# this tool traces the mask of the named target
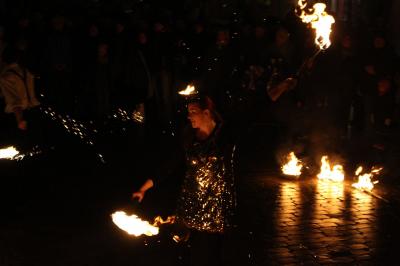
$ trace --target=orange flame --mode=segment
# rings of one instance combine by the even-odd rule
[[[141,220],[138,216],[133,214],[133,215],[128,216],[125,212],[121,211],[119,211],[112,214],[112,219],[115,224],[121,229],[125,231],[130,235],[139,236],[144,234],[145,235],[150,236],[157,235],[159,232],[159,228],[150,224],[146,221]]]
[[[303,166],[303,165],[299,159],[295,156],[294,152],[290,152],[289,156],[288,154],[287,157],[287,163],[281,167],[282,172],[286,175],[295,176],[300,176],[301,174],[301,170]]]
[[[191,95],[196,94],[198,93],[195,88],[194,86],[190,85],[188,85],[185,90],[182,90],[178,92],[178,94],[186,96],[190,96]]]
[[[379,169],[373,168],[372,169],[370,173],[361,174],[363,170],[362,166],[358,167],[358,168],[355,173],[358,178],[358,182],[351,185],[354,187],[361,190],[372,191],[374,184],[378,183],[380,181],[372,181],[371,178],[375,175],[379,174],[379,172],[383,169],[381,168],[377,168]]]
[[[15,147],[11,146],[6,148],[0,149],[0,159],[13,159],[17,154],[18,156],[19,152]]]
[[[300,17],[304,23],[311,24],[311,26],[315,31],[316,34],[315,39],[315,43],[319,46],[320,50],[325,50],[331,45],[330,36],[332,24],[335,22],[335,19],[325,11],[326,5],[322,3],[315,3],[312,8],[308,9],[308,12],[304,11],[307,5],[306,0],[298,0],[298,5],[301,11]]]
[[[129,216],[123,211],[117,211],[111,215],[113,221],[118,227],[126,232],[130,235],[138,236],[142,235],[151,236],[157,235],[159,232],[159,226],[163,224],[170,224],[175,222],[175,216],[170,216],[164,221],[160,216],[156,217],[153,224],[151,224],[147,221],[140,219],[137,215],[133,214]]]
[[[328,156],[323,156],[321,159],[321,164],[320,173],[317,175],[318,179],[324,180],[328,180],[336,182],[343,182],[344,180],[344,173],[343,166],[341,165],[334,165],[332,168],[329,162]]]
[[[23,158],[23,155],[20,155],[20,153],[15,147],[11,146],[6,148],[0,149],[0,159],[18,160]]]

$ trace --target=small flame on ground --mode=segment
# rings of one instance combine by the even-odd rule
[[[351,185],[354,187],[361,190],[372,191],[373,187],[374,189],[374,184],[378,183],[380,181],[372,181],[371,178],[375,175],[379,174],[382,169],[383,168],[375,168],[373,167],[370,173],[361,174],[363,170],[364,169],[360,166],[356,171],[355,173],[358,178],[358,182]]]
[[[286,175],[295,176],[300,176],[301,174],[301,170],[303,166],[301,162],[296,156],[294,153],[295,152],[290,152],[290,153],[287,157],[287,163],[281,167],[282,172]]]
[[[344,180],[344,173],[343,166],[341,165],[334,165],[332,168],[329,162],[328,156],[323,156],[321,159],[321,169],[319,174],[317,175],[318,179],[324,180],[328,180],[336,182],[343,182]]]
[[[188,96],[193,95],[198,93],[193,85],[188,85],[185,90],[182,90],[177,93],[181,95]]]
[[[157,235],[159,232],[159,226],[165,224],[171,224],[175,222],[175,216],[170,216],[165,220],[162,219],[161,216],[157,216],[154,220],[153,224],[151,224],[147,221],[142,220],[136,214],[128,215],[123,211],[117,211],[111,215],[113,221],[118,227],[126,232],[130,235],[138,236],[142,235],[151,236]]]
[[[331,45],[330,36],[332,24],[335,22],[335,19],[325,11],[326,7],[325,3],[314,3],[313,8],[309,8],[307,13],[305,10],[307,5],[306,0],[298,0],[298,6],[301,11],[300,17],[304,23],[311,24],[311,26],[315,31],[316,35],[315,38],[315,42],[321,50],[327,49]]]

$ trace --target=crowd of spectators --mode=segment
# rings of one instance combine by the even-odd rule
[[[0,67],[4,73],[7,63],[4,59],[10,50],[16,51],[18,64],[34,75],[36,94],[44,96],[39,100],[44,104],[54,107],[58,112],[76,117],[82,120],[103,123],[115,109],[122,108],[130,113],[145,106],[146,119],[161,127],[175,121],[179,107],[179,98],[177,92],[192,83],[212,97],[226,117],[235,116],[254,124],[260,122],[278,124],[283,130],[285,138],[306,138],[319,144],[326,137],[330,141],[323,141],[327,146],[338,147],[338,141],[359,139],[379,150],[386,150],[395,140],[399,119],[399,88],[400,77],[398,57],[391,46],[390,39],[382,25],[361,30],[349,27],[338,22],[334,25],[331,47],[310,60],[317,51],[313,31],[300,21],[292,11],[283,19],[268,18],[257,23],[248,21],[235,12],[231,20],[211,23],[198,16],[195,20],[176,19],[170,11],[141,16],[125,13],[116,15],[96,16],[58,12],[23,14],[2,23],[0,30]],[[268,103],[267,88],[280,83],[289,77],[294,77],[297,82],[296,88],[288,92],[277,102],[272,105]]]

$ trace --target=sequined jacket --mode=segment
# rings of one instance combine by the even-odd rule
[[[214,233],[223,233],[232,226],[233,220],[233,216],[236,205],[236,201],[234,181],[233,166],[234,150],[235,148],[232,136],[226,128],[220,124],[206,140],[202,141],[196,140],[193,133],[186,135],[185,152],[186,170],[177,207],[177,217],[190,228],[200,231]]]

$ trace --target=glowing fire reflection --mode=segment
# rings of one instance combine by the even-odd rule
[[[198,93],[195,88],[194,86],[190,85],[188,85],[185,90],[182,90],[178,92],[181,95],[187,96],[196,94]]]
[[[175,217],[173,216],[168,217],[165,221],[160,216],[156,217],[153,224],[151,224],[147,221],[142,220],[136,214],[128,215],[123,211],[117,211],[111,215],[113,221],[118,227],[126,232],[130,235],[139,236],[144,235],[149,236],[153,236],[159,234],[159,226],[163,224],[170,224],[175,222]]]
[[[343,182],[344,180],[344,173],[343,166],[341,165],[334,165],[332,168],[329,162],[328,156],[323,156],[321,159],[321,164],[320,173],[317,175],[318,179],[324,180],[328,180],[336,182]]]
[[[304,23],[311,24],[311,26],[315,31],[316,35],[315,38],[315,42],[321,50],[327,49],[331,45],[330,36],[332,24],[335,22],[335,19],[325,11],[326,7],[325,3],[314,3],[313,8],[309,8],[307,11],[305,10],[307,5],[306,0],[298,0],[298,6],[301,11],[300,17]]]
[[[379,174],[379,172],[383,169],[381,168],[377,168],[379,169],[373,168],[372,168],[371,172],[362,174],[363,169],[360,165],[356,171],[355,173],[358,178],[358,182],[351,185],[354,187],[358,189],[363,190],[372,191],[373,187],[374,189],[374,184],[378,183],[380,181],[372,181],[371,178],[375,175]]]
[[[281,167],[282,172],[286,175],[295,176],[300,176],[301,174],[301,170],[303,166],[303,165],[299,159],[298,159],[294,153],[295,152],[290,152],[290,153],[287,157],[287,163]]]

